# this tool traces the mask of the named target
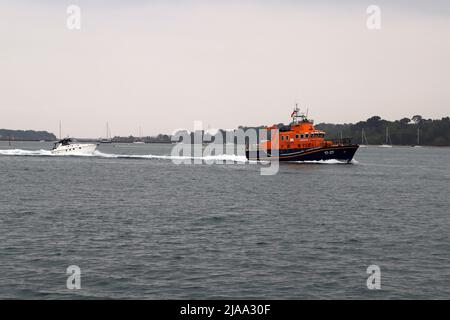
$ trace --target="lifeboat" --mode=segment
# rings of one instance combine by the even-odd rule
[[[247,160],[262,161],[270,160],[287,161],[295,162],[300,161],[313,161],[336,160],[346,162],[350,162],[353,158],[359,146],[352,143],[350,138],[330,140],[325,140],[325,132],[314,128],[313,120],[308,119],[306,115],[301,112],[297,105],[291,115],[292,120],[289,125],[280,127],[275,125],[263,127],[268,131],[269,139],[261,142],[254,146],[247,146],[246,151]]]

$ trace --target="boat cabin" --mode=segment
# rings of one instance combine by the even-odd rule
[[[325,132],[320,130],[316,130],[313,125],[313,120],[308,119],[307,116],[299,112],[299,109],[296,105],[296,107],[291,115],[292,121],[288,126],[283,126],[279,128],[276,125],[265,128],[268,130],[275,129],[279,129],[279,137],[272,136],[271,141],[266,141],[266,148],[271,149],[271,147],[278,146],[279,149],[304,149],[324,147],[328,147],[334,144],[330,141],[325,140]]]
[[[58,148],[60,146],[67,146],[71,144],[71,143],[75,141],[74,140],[70,138],[66,138],[62,139],[54,143],[53,148],[54,149]]]

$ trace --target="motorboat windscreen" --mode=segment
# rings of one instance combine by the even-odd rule
[[[54,143],[53,148],[54,149],[55,149],[60,146],[67,146],[71,144],[71,143],[75,141],[74,140],[70,138],[66,138],[59,140],[60,141]]]

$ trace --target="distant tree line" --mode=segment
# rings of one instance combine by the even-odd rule
[[[347,137],[352,138],[352,141],[361,144],[366,144],[362,139],[362,131],[364,131],[368,144],[373,145],[378,145],[386,142],[386,128],[388,128],[390,139],[394,145],[413,145],[417,144],[417,136],[419,135],[420,145],[441,146],[450,146],[450,117],[445,117],[439,120],[425,119],[421,115],[416,115],[411,118],[403,118],[399,120],[391,121],[382,119],[378,116],[374,116],[366,120],[353,124],[339,124],[321,123],[316,125],[315,127],[326,132],[328,138],[334,138]]]
[[[39,141],[41,140],[52,141],[56,140],[56,136],[53,134],[46,131],[21,130],[16,130],[0,129],[0,140],[7,141],[9,140],[14,141]]]
[[[111,142],[120,143],[132,143],[138,141],[142,141],[146,143],[171,143],[171,136],[166,134],[159,134],[156,136],[149,136],[143,137],[141,138],[132,136],[124,137],[117,136],[111,139],[113,141]]]
[[[354,124],[350,123],[340,124],[320,123],[315,126],[317,129],[325,131],[327,139],[352,138],[353,142],[361,144],[367,143],[361,139],[363,130],[368,144],[375,145],[386,143],[386,128],[388,128],[390,139],[394,145],[413,145],[417,144],[417,137],[419,133],[421,145],[440,146],[450,146],[450,117],[445,117],[439,120],[425,119],[421,115],[416,115],[411,118],[403,118],[399,120],[391,121],[382,119],[378,116],[373,116],[365,121],[361,121]],[[57,139],[55,135],[46,131],[20,130],[14,130],[0,129],[0,140],[18,140],[37,141],[41,140],[54,141]],[[156,136],[149,136],[140,138],[132,136],[124,137],[117,136],[111,139],[114,143],[130,143],[138,141],[142,141],[146,143],[172,143],[171,135],[163,134],[159,134]],[[205,141],[214,142],[217,135],[222,135],[222,142],[234,142],[226,140],[226,130],[219,129],[217,133],[213,135],[203,132]],[[264,126],[253,127],[239,126],[238,129],[246,130],[251,129],[262,130]],[[279,122],[277,126],[281,131],[287,126]],[[191,132],[191,136],[193,142],[193,133]]]
[[[418,141],[417,137],[420,136],[419,145],[440,146],[450,146],[450,118],[446,117],[439,120],[425,119],[421,115],[416,115],[411,118],[403,118],[399,120],[391,121],[385,120],[378,116],[373,116],[365,121],[361,121],[354,124],[350,123],[342,124],[320,123],[314,126],[315,128],[326,132],[326,139],[330,139],[351,138],[354,143],[362,144],[366,144],[365,138],[369,144],[374,145],[378,145],[386,143],[386,128],[388,128],[389,136],[388,144],[401,145],[416,145]],[[233,142],[228,140],[226,136],[227,131],[219,129],[217,133],[212,136],[203,132],[206,141],[215,141],[216,136],[222,135],[222,142]],[[245,132],[250,129],[258,131],[264,129],[265,126],[248,127],[242,125],[237,128]],[[287,130],[288,128],[285,124],[280,123],[275,125],[280,130]],[[364,130],[365,139],[362,142],[362,133]],[[191,141],[193,141],[193,134],[191,131]]]

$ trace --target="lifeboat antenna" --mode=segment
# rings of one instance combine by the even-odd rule
[[[293,124],[294,123],[295,123],[299,122],[297,120],[299,111],[300,111],[298,107],[298,103],[294,104],[296,105],[291,115],[292,119]]]

